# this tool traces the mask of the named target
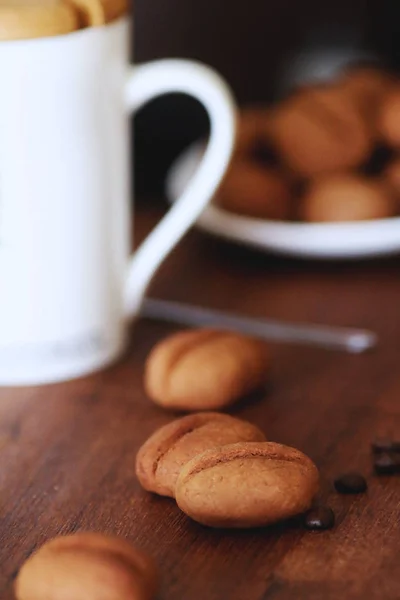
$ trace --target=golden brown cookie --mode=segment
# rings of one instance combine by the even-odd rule
[[[306,221],[315,222],[326,222],[357,221],[388,218],[394,215],[396,211],[396,203],[392,193],[379,181],[352,174],[339,174],[320,178],[312,183],[302,202],[302,216]]]
[[[289,218],[291,209],[291,193],[290,186],[277,169],[259,166],[256,162],[236,160],[232,163],[220,188],[217,195],[217,203],[223,209],[236,214],[263,219],[284,220]]]
[[[143,445],[138,452],[136,460],[136,474],[141,484],[146,490],[162,495],[174,497],[177,478],[183,466],[196,455],[214,447],[241,441],[265,441],[265,435],[255,426],[248,422],[220,413],[200,413],[187,416],[169,423],[155,432]]]
[[[265,344],[260,341],[231,332],[205,329],[195,329],[180,332],[165,339],[155,346],[146,362],[144,383],[147,394],[153,401],[167,409],[192,411],[205,410],[217,410],[229,405],[262,385],[268,377],[270,363]]]
[[[101,0],[102,5],[104,10],[106,23],[111,22],[129,13],[129,4],[128,0]]]
[[[305,178],[313,177],[326,173],[358,166],[368,158],[373,146],[372,131],[361,111],[349,96],[334,86],[304,89],[288,99],[276,110],[273,131],[274,142],[282,159],[293,172]]]
[[[298,450],[272,442],[248,442],[234,444],[209,450],[191,460],[182,469],[176,485],[176,499],[179,507],[189,516],[200,523],[213,527],[243,528],[265,526],[294,516],[305,511],[309,508],[318,489],[319,477],[317,468],[309,458]]]
[[[400,148],[400,86],[397,86],[391,93],[386,96],[381,107],[378,119],[378,131],[383,141],[395,148]]]
[[[156,567],[151,559],[124,540],[95,533],[80,533],[75,535],[55,538],[40,548],[22,567],[16,579],[15,590],[17,600],[99,600],[100,598],[118,600],[152,600],[158,588]]]
[[[365,66],[347,70],[337,84],[347,93],[350,94],[351,98],[360,106],[367,116],[375,118],[378,110],[384,98],[394,86],[395,80],[393,76],[385,70],[374,67],[370,67]]]
[[[79,29],[80,25],[77,13],[74,7],[66,3],[54,1],[46,3],[27,0],[15,3],[11,0],[0,3],[0,41],[9,40],[18,40],[40,38],[56,36],[67,34]]]
[[[80,24],[81,28],[88,27],[96,27],[104,25],[106,22],[106,15],[101,0],[68,0],[76,9],[79,16]]]

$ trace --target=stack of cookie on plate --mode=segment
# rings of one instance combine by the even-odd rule
[[[286,221],[329,222],[358,221],[393,217],[400,213],[400,80],[390,73],[374,67],[358,67],[346,72],[337,80],[325,85],[308,86],[297,90],[273,107],[257,107],[243,110],[240,117],[237,144],[232,164],[218,193],[216,201],[220,207],[233,213],[263,219]]]

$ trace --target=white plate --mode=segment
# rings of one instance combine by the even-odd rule
[[[400,252],[400,217],[379,220],[359,222],[314,224],[271,221],[235,215],[210,204],[198,220],[198,226],[205,231],[232,241],[251,246],[270,252],[291,256],[310,258],[336,258],[345,259],[364,258],[384,256]],[[184,152],[171,167],[166,184],[166,191],[168,199],[173,202],[179,197],[198,166],[202,155],[201,144],[196,143]]]

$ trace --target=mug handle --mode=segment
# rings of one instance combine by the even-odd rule
[[[224,175],[231,157],[235,140],[236,122],[236,106],[230,89],[217,73],[210,68],[195,62],[183,60],[167,59],[131,68],[128,76],[125,99],[127,108],[132,114],[154,97],[171,92],[181,92],[192,96],[201,102],[208,112],[210,121],[210,139],[200,166],[186,189],[167,214],[149,235],[132,257],[128,266],[125,294],[125,312],[127,317],[133,317],[139,313],[146,289],[154,274],[165,258],[200,215],[214,194]]]

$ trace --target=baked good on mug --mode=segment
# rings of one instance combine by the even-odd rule
[[[27,560],[20,570],[15,583],[15,592],[17,600],[98,600],[103,597],[115,600],[151,600],[155,596],[158,585],[157,569],[152,559],[121,538],[111,537],[96,533],[80,533],[73,535],[55,538],[44,545]]]
[[[358,106],[349,96],[335,86],[309,88],[299,91],[280,105],[276,110],[273,131],[274,143],[281,158],[294,173],[306,178],[313,177],[326,173],[357,167],[368,158],[373,146],[373,139],[371,129]]]
[[[104,25],[113,21],[121,17],[129,12],[129,5],[127,0],[69,0],[76,7],[79,12],[81,27],[95,27]]]
[[[160,428],[151,435],[138,451],[136,462],[136,474],[143,488],[160,495],[175,497],[175,488],[177,479],[182,468],[186,463],[197,455],[211,448],[241,441],[265,441],[265,436],[261,430],[249,422],[222,413],[199,413],[186,416],[176,420]]]
[[[264,526],[290,518],[309,509],[318,490],[319,478],[318,470],[312,461],[301,452],[293,448],[272,442],[248,442],[233,444],[209,450],[189,461],[181,471],[176,484],[176,500],[179,507],[190,517],[201,524],[213,527],[242,528]]]
[[[290,186],[278,169],[273,167],[264,167],[249,158],[246,160],[236,159],[231,165],[219,189],[217,196],[217,202],[220,207],[233,213],[252,217],[276,220],[285,220],[290,217],[291,207],[291,193]]]
[[[144,383],[147,394],[154,402],[168,409],[193,411],[204,410],[217,410],[227,406],[242,397],[260,387],[268,378],[270,367],[269,353],[264,342],[231,332],[206,329],[195,329],[180,332],[168,337],[155,346],[146,361]]]
[[[70,0],[75,7],[79,14],[80,24],[82,28],[87,27],[98,27],[104,25],[106,21],[105,11],[101,0]]]
[[[0,41],[31,39],[57,36],[67,34],[79,29],[80,25],[78,14],[73,4],[66,3],[59,1],[49,2],[45,3],[38,1],[21,0],[21,2],[15,2],[9,0],[0,4]]]
[[[21,0],[17,2],[6,0],[0,4],[0,41],[31,39],[64,35],[83,28],[101,26],[118,18],[127,13],[129,9],[127,0],[72,0],[68,2],[60,0],[53,0],[46,2],[38,0]]]
[[[311,183],[308,191],[302,200],[301,209],[304,220],[312,222],[328,222],[357,221],[388,218],[395,215],[397,207],[394,195],[380,180],[369,179],[365,177],[351,174],[339,174],[320,178]]]
[[[128,0],[100,0],[104,11],[106,24],[107,23],[111,22],[124,15],[129,13],[129,4]]]

